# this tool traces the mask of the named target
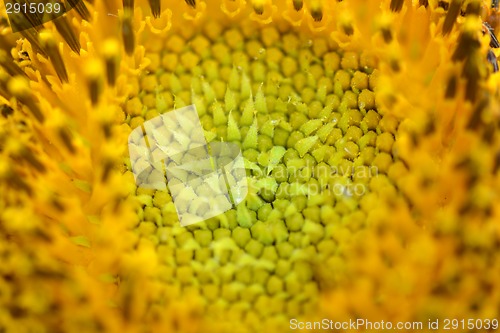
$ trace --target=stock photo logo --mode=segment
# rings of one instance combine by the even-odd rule
[[[248,192],[248,187],[244,163],[239,146],[233,143],[221,142],[215,142],[207,143],[204,134],[195,106],[191,105],[186,107],[174,110],[149,120],[130,134],[128,144],[132,168],[137,186],[150,189],[164,190],[168,188],[171,194],[181,225],[185,226],[199,222],[226,212],[243,201]]]
[[[4,0],[5,7],[13,32],[17,32],[41,26],[43,24],[56,19],[75,7],[80,15],[84,18],[89,16],[87,9],[82,5],[81,0],[38,0],[34,1],[22,0]],[[56,21],[56,26],[64,23]]]

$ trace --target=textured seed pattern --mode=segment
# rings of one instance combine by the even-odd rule
[[[0,332],[235,332],[245,330],[264,332],[288,331],[289,317],[322,318],[344,321],[358,317],[414,321],[432,318],[498,318],[500,245],[498,198],[500,155],[498,78],[487,61],[488,37],[482,35],[480,14],[498,16],[494,9],[479,6],[487,1],[466,1],[460,10],[443,0],[436,5],[425,1],[221,0],[221,5],[206,1],[113,0],[105,1],[80,1],[63,19],[12,37],[3,11],[0,41],[0,252]],[[223,215],[186,229],[179,226],[169,192],[136,188],[126,150],[128,133],[167,111],[194,103],[202,116],[206,140],[217,143],[223,140],[239,145],[244,152],[251,188],[247,201]],[[378,63],[366,55],[377,54]],[[206,208],[193,205],[195,213]]]
[[[343,242],[362,228],[362,224],[352,224],[352,220],[363,221],[368,205],[358,206],[372,193],[371,183],[383,178],[387,186],[395,188],[387,175],[397,157],[392,152],[396,122],[392,128],[381,126],[392,121],[377,112],[373,94],[377,73],[375,59],[352,52],[340,52],[323,39],[310,40],[299,34],[282,34],[278,29],[270,27],[261,31],[245,32],[220,26],[221,36],[215,36],[201,32],[184,39],[175,34],[166,40],[159,65],[154,71],[141,77],[138,83],[142,91],[124,105],[128,123],[134,128],[167,110],[192,104],[196,106],[208,141],[232,141],[240,146],[245,160],[250,189],[245,201],[225,214],[185,228],[180,226],[169,194],[163,190],[137,189],[137,195],[145,198],[136,232],[156,246],[165,267],[172,277],[162,277],[185,293],[192,292],[202,296],[211,315],[223,320],[227,310],[250,330],[258,328],[261,322],[275,321],[278,326],[285,327],[289,318],[314,311],[322,277],[316,273],[317,266],[341,255],[342,249],[338,247],[341,236]]]

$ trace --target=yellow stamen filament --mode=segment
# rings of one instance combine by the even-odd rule
[[[40,45],[43,47],[52,63],[57,74],[59,78],[62,82],[68,82],[68,76],[64,60],[63,60],[58,48],[58,43],[55,37],[51,32],[47,31],[39,32]]]

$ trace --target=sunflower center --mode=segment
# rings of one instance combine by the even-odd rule
[[[393,163],[392,148],[398,123],[394,117],[377,112],[374,91],[377,81],[376,60],[368,55],[342,51],[328,39],[310,37],[287,28],[269,27],[258,29],[243,25],[239,28],[226,27],[211,21],[201,31],[192,34],[180,31],[169,35],[160,53],[151,51],[150,72],[140,77],[137,95],[129,99],[124,107],[131,128],[135,128],[169,110],[192,104],[196,106],[207,140],[233,142],[240,146],[245,160],[250,187],[249,194],[243,203],[221,215],[198,224],[180,227],[169,192],[137,188],[137,196],[142,204],[136,231],[143,242],[153,243],[163,266],[161,280],[182,294],[195,294],[201,298],[210,315],[224,320],[230,318],[245,322],[248,329],[257,328],[261,322],[276,321],[276,325],[287,325],[289,319],[315,311],[318,290],[335,285],[341,280],[343,267],[342,250],[356,231],[362,228],[373,202],[372,184],[388,179]],[[321,272],[324,265],[330,265],[334,273],[326,277]]]

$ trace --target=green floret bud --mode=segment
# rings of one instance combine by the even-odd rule
[[[271,205],[272,204],[266,203],[258,209],[257,214],[257,218],[261,221],[267,221],[270,214],[273,210],[273,209]]]
[[[375,147],[377,138],[377,134],[376,133],[372,131],[368,131],[366,134],[361,137],[358,141],[359,148],[360,148],[362,152],[367,146],[370,146]]]
[[[262,253],[264,246],[262,243],[254,239],[252,239],[246,244],[245,248],[245,252],[251,255],[256,258],[260,257],[260,256]]]
[[[241,139],[241,134],[239,128],[239,127],[232,114],[232,112],[229,113],[228,121],[227,140],[230,141],[234,141],[239,142]]]
[[[278,165],[272,169],[271,176],[273,178],[279,183],[286,182],[288,179],[288,172],[286,166],[282,165],[284,164],[280,164]]]
[[[205,221],[205,222],[208,229],[213,231],[219,228],[220,226],[220,222],[219,220],[215,218],[212,218]]]
[[[176,249],[176,261],[177,263],[183,265],[181,264],[187,265],[193,260],[194,252],[194,250],[184,249]]]
[[[346,158],[351,159],[351,160],[357,157],[359,153],[359,148],[357,144],[351,141],[347,142],[346,142],[343,149],[346,154]]]
[[[243,151],[243,157],[247,159],[248,161],[253,162],[257,162],[258,157],[260,153],[258,150],[254,149],[247,149]]]
[[[350,126],[347,131],[345,135],[345,139],[349,141],[358,142],[358,141],[363,135],[364,134],[360,127],[356,126]]]
[[[270,295],[274,295],[283,291],[284,287],[284,284],[282,280],[278,277],[274,275],[272,276],[271,276],[267,282],[267,290]]]
[[[250,231],[248,228],[236,227],[232,232],[232,237],[238,246],[242,247],[243,249],[248,242],[252,237],[251,236]]]
[[[345,104],[347,108],[351,108],[354,109],[358,107],[358,95],[352,91],[346,91],[343,96],[341,104]]]
[[[238,71],[237,67],[233,66],[232,68],[228,82],[228,86],[230,90],[236,91],[240,90],[240,84],[241,80],[239,71]]]
[[[278,260],[279,256],[278,255],[275,247],[271,245],[272,246],[265,246],[265,247],[262,254],[261,259],[269,261],[274,263]],[[276,266],[273,263],[273,268]]]
[[[289,136],[287,142],[287,148],[295,148],[297,142],[304,138],[304,134],[302,132],[298,131],[293,131]]]
[[[240,283],[236,282],[230,282],[232,283],[222,285],[222,289],[221,296],[225,299],[231,302],[233,302],[239,299],[240,292],[244,289],[244,285]]]
[[[214,236],[214,241],[216,241],[220,240],[224,238],[230,238],[231,236],[231,230],[221,228],[219,229],[214,230],[213,234]]]
[[[273,243],[274,239],[271,227],[265,223],[261,222],[262,221],[257,221],[251,228],[251,230],[252,238],[257,240],[263,244],[265,245],[269,245]]]
[[[318,250],[323,258],[326,258],[335,253],[337,246],[333,240],[323,239],[325,240],[320,241],[317,245]]]
[[[317,131],[323,124],[323,120],[321,119],[311,119],[305,123],[300,127],[300,131],[306,136],[308,136]]]
[[[247,149],[252,148],[256,149],[258,146],[258,129],[257,120],[255,119],[247,132],[244,140],[242,145],[243,149]]]
[[[185,231],[176,235],[175,240],[176,238],[177,246],[181,248],[188,242],[188,241],[193,239],[193,235],[191,232],[187,232]]]
[[[253,281],[253,282],[262,286],[265,286],[270,275],[269,271],[263,268],[256,268],[255,270],[254,268]]]
[[[343,133],[346,133],[350,125],[351,126],[359,126],[359,123],[360,125],[362,119],[362,115],[360,111],[356,109],[349,109],[345,112],[344,112],[339,122],[339,123],[338,127],[342,129]]]
[[[255,117],[255,112],[256,112],[254,104],[253,99],[249,98],[244,104],[243,111],[239,121],[240,126],[248,126],[252,125],[253,122]]]
[[[246,284],[250,284],[252,280],[252,273],[251,275],[252,270],[251,267],[246,266],[246,267],[239,268],[237,272],[235,277],[236,281]],[[243,294],[242,297],[243,299]]]
[[[273,141],[274,145],[277,146],[287,146],[287,142],[289,137],[289,132],[282,128],[276,128],[274,132]]]
[[[258,157],[257,160],[257,161],[261,166],[266,167],[268,166],[269,160],[269,154],[268,152],[264,150],[263,152],[261,149],[261,152]]]
[[[302,139],[296,142],[295,146],[294,146],[297,151],[298,152],[300,157],[303,157],[318,141],[318,136],[311,136]]]
[[[268,178],[263,178],[259,180],[256,182],[256,186],[259,190],[260,195],[265,201],[270,202],[274,201],[276,192],[278,188],[278,185],[275,179],[270,177],[266,177]]]
[[[321,127],[317,132],[316,134],[321,141],[322,142],[324,143],[328,137],[335,126],[335,124],[331,122],[329,122]]]
[[[176,276],[180,283],[185,285],[188,284],[192,283],[192,282],[194,278],[194,273],[192,268],[188,266],[182,266],[177,268]]]
[[[262,86],[260,86],[259,89],[256,94],[255,99],[255,109],[260,113],[267,113],[268,111],[267,107],[266,98],[262,90]]]
[[[347,71],[343,70],[339,70],[335,73],[334,78],[334,91],[337,96],[342,97],[344,91],[348,90],[350,87],[351,76]],[[339,89],[340,89],[341,94],[340,95],[335,91]],[[336,88],[337,83],[339,86],[339,88]]]
[[[314,158],[315,162],[321,162],[324,160],[328,150],[328,146],[323,145],[315,149],[311,152],[311,154]]]
[[[272,231],[273,235],[273,237],[276,243],[280,243],[285,241],[288,239],[289,233],[284,221],[280,219],[281,220],[277,220],[269,222],[267,223],[270,223],[270,227]]]
[[[357,91],[361,90],[369,88],[368,87],[368,75],[365,73],[358,71],[356,71],[353,76],[351,80],[351,88],[353,91]]]
[[[333,128],[329,134],[325,143],[326,144],[332,146],[336,144],[343,136],[342,130],[339,128]]]
[[[281,182],[279,185],[275,195],[275,200],[273,203],[273,204],[276,208],[275,203],[278,199],[279,200],[285,199],[289,197],[289,186],[290,186],[288,182]]]
[[[305,195],[299,195],[292,197],[291,201],[292,203],[292,204],[296,206],[298,211],[302,211],[307,207],[308,197]]]
[[[145,207],[144,210],[144,219],[148,221],[154,222],[156,226],[161,226],[162,224],[162,215],[160,209],[156,207]]]
[[[257,283],[253,283],[248,287],[245,288],[241,295],[241,299],[248,302],[252,302],[256,299],[261,295],[265,293],[265,290],[262,284]]]
[[[396,134],[398,126],[399,126],[399,122],[395,116],[389,115],[384,115],[384,116],[380,121],[380,130],[384,132],[388,132],[394,134]]]
[[[394,143],[394,138],[392,134],[388,132],[384,132],[377,137],[376,142],[376,146],[379,150],[380,151],[390,154],[392,151],[392,147]]]
[[[320,224],[313,222],[307,219],[302,230],[303,230],[304,233],[308,235],[311,242],[315,244],[319,242],[324,236],[324,232],[323,228]],[[319,216],[319,208],[318,210],[318,218]]]
[[[290,119],[290,123],[293,129],[293,130],[297,130],[302,126],[308,121],[307,117],[303,113],[297,112],[295,112],[291,114]]]
[[[252,211],[247,208],[245,204],[239,204],[236,211],[237,216],[236,214],[237,221],[240,226],[245,228],[249,228],[253,223],[256,219],[256,215],[255,211]]]
[[[206,247],[207,246],[212,242],[213,236],[211,231],[209,230],[195,230],[194,233],[194,237],[197,242],[202,246]]]
[[[310,264],[306,262],[302,261],[299,261],[294,263],[293,267],[293,271],[294,271],[297,277],[300,282],[305,283],[311,280],[313,276],[313,272]]]
[[[246,203],[247,207],[253,211],[258,211],[258,210],[261,206],[265,204],[264,200],[258,195],[255,193],[249,193],[246,198]],[[257,184],[255,183],[254,185],[257,189],[258,190]]]
[[[225,110],[226,112],[230,112],[237,109],[239,102],[236,94],[233,90],[229,89],[226,89],[225,95],[224,98]]]
[[[380,120],[380,115],[376,112],[372,110],[369,110],[364,117],[360,125],[360,127],[363,131],[365,133],[369,131],[370,130],[376,130],[377,127]]]
[[[210,248],[201,248],[196,250],[195,251],[195,259],[197,262],[204,263],[208,261],[212,256],[212,252]]]
[[[290,261],[288,260],[279,259],[276,264],[275,272],[277,276],[284,278],[290,271],[292,266]]]
[[[342,83],[338,82],[340,81],[335,81],[333,87],[333,91],[336,97],[338,98],[342,98],[344,94],[344,91],[342,87]]]
[[[261,134],[263,135],[259,135],[258,140],[258,147],[259,151],[264,152],[266,152],[270,150],[273,146],[273,142],[271,137]]]
[[[311,204],[311,200],[309,200],[308,203],[308,207],[305,208],[302,213],[306,219],[306,225],[308,220],[315,222],[319,222],[320,218],[320,211],[319,207],[312,205]],[[316,197],[317,198],[321,198],[325,196],[326,195],[320,194],[313,196],[310,197],[312,198]],[[306,232],[306,229],[302,231]]]
[[[275,128],[277,125],[277,121],[273,119],[269,119],[261,126],[260,126],[259,130],[260,134],[262,134],[272,138],[274,137],[274,132]]]
[[[203,284],[201,288],[202,288],[202,294],[210,301],[214,301],[219,298],[220,292],[220,287],[214,284]]]
[[[269,153],[269,161],[267,171],[268,176],[271,171],[272,171],[274,167],[278,165],[282,159],[286,152],[285,148],[281,146],[276,146],[272,147]]]
[[[304,224],[304,219],[301,213],[296,213],[286,218],[286,223],[288,230],[293,231],[297,231],[301,230]]]
[[[292,273],[288,274],[285,278],[285,289],[288,294],[293,295],[298,295],[302,290],[303,289],[302,284],[299,280],[294,270]]]
[[[386,153],[382,152],[378,154],[377,154],[374,159],[372,163],[372,165],[376,167],[379,172],[387,174],[392,163],[392,156]]]
[[[211,107],[215,126],[223,125],[227,125],[228,119],[224,110],[220,104],[216,102]]]
[[[276,247],[280,258],[284,259],[288,259],[292,254],[294,250],[294,247],[288,242],[282,242],[276,245]]]
[[[360,110],[371,110],[375,109],[375,95],[372,91],[365,89],[363,89],[358,96],[358,106]]]

